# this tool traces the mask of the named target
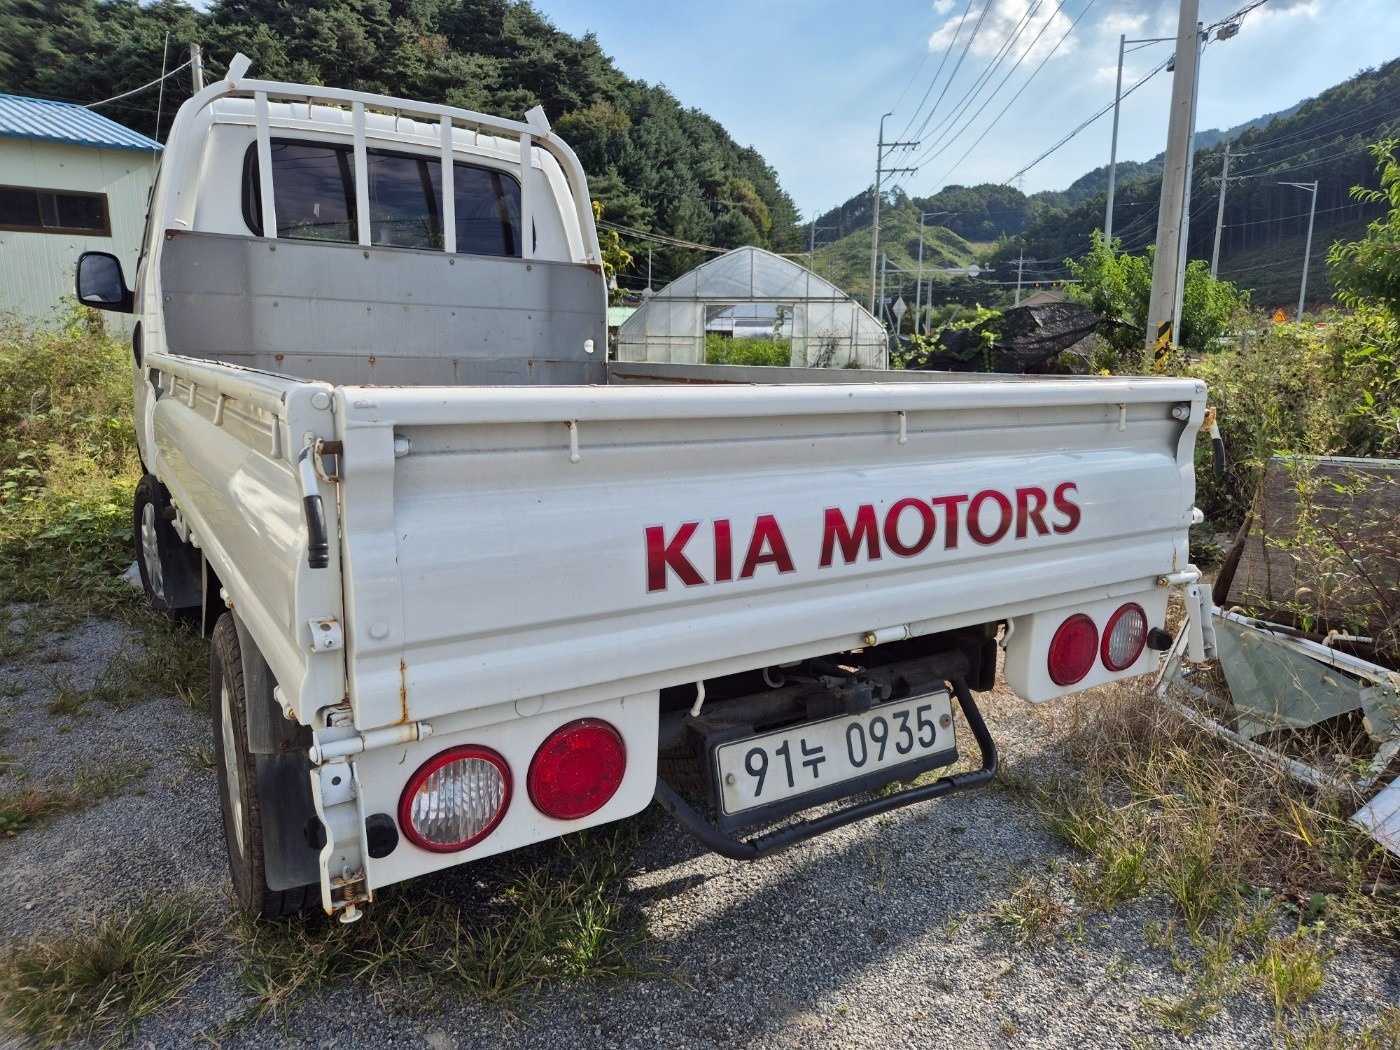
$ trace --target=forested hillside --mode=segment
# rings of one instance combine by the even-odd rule
[[[203,12],[175,0],[8,0],[0,6],[0,91],[85,103],[115,96],[158,77],[168,30],[170,68],[185,60],[190,42],[203,45],[209,76],[217,77],[239,50],[253,58],[253,75],[383,92],[518,117],[538,103],[579,154],[608,221],[690,242],[728,247],[751,243],[781,251],[803,247],[795,206],[759,153],[739,145],[711,117],[681,105],[666,89],[625,77],[591,35],[580,39],[556,30],[527,2],[512,0],[216,0]],[[167,81],[163,100],[154,88],[103,107],[100,111],[146,134],[166,131],[178,103],[190,95],[190,79],[183,75]],[[701,261],[703,253],[668,246],[653,253],[657,285]],[[645,284],[644,254],[629,283]]]
[[[1265,292],[1268,300],[1291,288],[1295,297],[1312,194],[1285,183],[1318,183],[1317,210],[1313,247],[1314,297],[1321,298],[1331,293],[1318,262],[1337,236],[1353,236],[1378,207],[1353,200],[1349,190],[1354,185],[1376,186],[1377,174],[1367,144],[1400,132],[1400,64],[1400,59],[1361,74],[1301,105],[1295,112],[1239,134],[1229,145],[1232,156],[1221,243],[1221,276]],[[1002,245],[995,256],[1008,263],[1024,247],[1027,255],[1046,262],[1080,254],[1087,248],[1089,233],[1103,224],[1105,199],[1101,192],[1069,210],[1046,211],[1024,234],[1020,243]],[[1120,181],[1115,201],[1114,234],[1125,250],[1139,252],[1155,239],[1161,175]],[[1191,257],[1209,259],[1213,246],[1216,211],[1225,144],[1197,151],[1194,168],[1189,250]]]
[[[1309,299],[1322,300],[1331,296],[1328,274],[1319,264],[1334,239],[1356,237],[1380,207],[1351,199],[1352,185],[1376,186],[1377,176],[1367,144],[1400,133],[1400,59],[1361,74],[1278,115],[1258,118],[1225,132],[1201,131],[1199,141],[1213,143],[1197,150],[1194,167],[1189,250],[1191,258],[1211,258],[1219,187],[1227,138],[1232,157],[1222,236],[1220,275],[1256,292],[1256,302],[1267,306],[1296,300],[1311,194],[1283,183],[1318,181],[1317,215],[1311,255]],[[1030,282],[1046,283],[1069,276],[1062,262],[1088,250],[1091,231],[1104,228],[1107,166],[1086,173],[1065,190],[1024,195],[1009,185],[949,186],[928,197],[908,197],[898,188],[885,195],[886,207],[952,213],[928,219],[978,243],[995,242],[981,256],[999,275],[1014,275],[1023,253]],[[1143,162],[1122,161],[1118,164],[1113,233],[1126,251],[1139,252],[1155,240],[1163,158]],[[856,234],[870,223],[871,195],[868,190],[815,220],[817,244]],[[855,272],[844,286],[856,290],[869,280]],[[984,302],[998,291],[989,285],[981,291]]]

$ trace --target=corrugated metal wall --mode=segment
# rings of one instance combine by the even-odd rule
[[[112,237],[0,231],[0,312],[51,325],[64,315],[63,296],[72,301],[76,260],[81,251],[94,250],[110,251],[120,257],[129,285],[134,278],[149,192],[156,168],[156,157],[144,152],[76,146],[0,137],[0,185],[107,193]],[[107,313],[108,327],[130,329],[128,316]]]

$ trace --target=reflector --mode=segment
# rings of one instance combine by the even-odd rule
[[[1091,618],[1083,613],[1073,615],[1061,624],[1051,641],[1047,660],[1050,677],[1055,684],[1065,686],[1076,684],[1084,678],[1093,667],[1098,651],[1099,639],[1097,629]]]
[[[540,812],[558,819],[578,819],[596,812],[612,798],[622,781],[626,763],[624,742],[614,727],[600,719],[581,719],[559,728],[543,743],[534,756],[527,778],[529,797]]]

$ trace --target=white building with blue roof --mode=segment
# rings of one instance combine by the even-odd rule
[[[125,272],[135,273],[149,193],[161,148],[158,143],[88,109],[69,103],[0,94],[0,316],[9,315],[30,323],[54,324],[64,316],[63,296],[72,297],[77,256],[88,250],[109,251],[121,258]]]

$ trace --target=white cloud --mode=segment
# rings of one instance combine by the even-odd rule
[[[933,7],[935,14],[942,16],[946,15],[954,6],[956,0],[934,0]]]
[[[979,27],[977,14],[969,14],[965,21],[961,17],[951,18],[935,31],[929,41],[929,50],[937,52],[953,48],[959,53],[971,41],[968,56],[991,60],[1007,47],[1007,61],[1014,62],[1026,54],[1026,61],[1035,62],[1045,57],[1065,35],[1073,22],[1053,0],[1000,0],[987,9]],[[1076,47],[1076,41],[1070,36],[1056,51],[1056,58],[1070,54]]]

